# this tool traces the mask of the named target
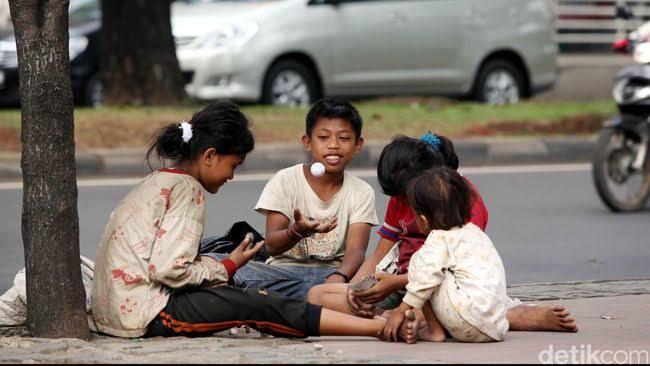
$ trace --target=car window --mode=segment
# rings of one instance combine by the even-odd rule
[[[343,3],[349,3],[368,2],[373,2],[394,1],[407,1],[405,0],[337,0],[339,1],[335,1],[340,4]],[[311,0],[309,4],[324,4],[331,3],[334,1],[330,0]]]
[[[69,21],[71,25],[76,25],[85,23],[92,21],[101,20],[101,6],[99,0],[71,0],[69,7]],[[173,1],[189,3],[196,3],[215,2],[218,0],[173,0]],[[259,0],[230,0],[233,1],[261,1]]]
[[[69,21],[70,25],[80,24],[101,19],[101,12],[100,5],[98,0],[71,0],[69,10]]]

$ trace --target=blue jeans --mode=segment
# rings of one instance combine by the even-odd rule
[[[238,269],[236,273],[233,277],[233,286],[243,288],[262,288],[280,293],[284,296],[304,300],[310,288],[323,283],[327,277],[336,270],[336,268],[326,267],[287,266],[273,266],[260,262],[250,261],[245,265]],[[207,255],[219,261],[228,257],[228,254],[207,253]]]

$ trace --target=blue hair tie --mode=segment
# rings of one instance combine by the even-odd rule
[[[419,139],[429,144],[434,150],[439,151],[439,149],[441,145],[441,141],[438,135],[434,134],[430,131],[423,135]]]

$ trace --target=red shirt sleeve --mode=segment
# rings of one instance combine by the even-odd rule
[[[236,264],[235,263],[235,262],[228,258],[221,260],[221,262],[224,266],[225,267],[228,274],[229,279],[233,277],[237,270],[238,269]]]
[[[399,240],[399,236],[402,231],[399,224],[400,204],[396,197],[391,197],[388,204],[385,217],[384,222],[378,231],[378,233],[381,237],[391,241],[395,242]]]
[[[469,179],[465,178],[470,185],[475,194],[475,198],[472,204],[471,213],[471,217],[470,222],[474,223],[478,227],[485,232],[488,222],[488,211],[486,206],[480,194],[474,185]]]

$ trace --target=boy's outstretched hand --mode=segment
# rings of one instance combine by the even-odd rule
[[[233,250],[228,258],[234,262],[239,269],[248,262],[261,248],[264,244],[264,241],[261,241],[255,244],[253,247],[249,248],[248,247],[251,241],[246,237],[239,245],[235,250]]]
[[[294,219],[297,231],[302,235],[306,237],[314,233],[326,233],[331,231],[338,226],[337,218],[329,222],[317,220],[309,220],[304,218],[302,214],[298,208],[294,208]]]

